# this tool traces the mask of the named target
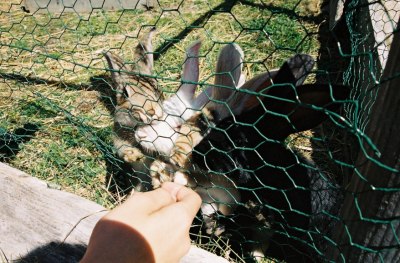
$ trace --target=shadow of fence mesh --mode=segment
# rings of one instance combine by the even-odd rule
[[[131,191],[148,191],[166,181],[175,181],[193,188],[202,196],[203,203],[191,230],[194,243],[234,262],[271,261],[298,262],[329,261],[346,262],[394,262],[400,260],[399,245],[399,106],[399,29],[400,4],[396,1],[318,1],[314,0],[266,1],[247,0],[99,1],[10,0],[0,3],[0,160],[48,182],[49,186],[75,193],[110,208],[122,202]]]

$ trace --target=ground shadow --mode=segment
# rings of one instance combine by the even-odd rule
[[[72,244],[56,242],[52,242],[36,248],[25,255],[15,260],[13,258],[12,262],[19,263],[52,263],[56,262],[71,263],[75,263],[80,261],[84,254],[86,250],[86,245],[76,244]]]
[[[68,89],[73,90],[81,90],[87,88],[87,86],[78,84],[68,83],[56,80],[50,80],[38,77],[36,77],[28,76],[16,73],[1,73],[0,71],[0,78],[4,78],[3,79],[16,81],[22,84],[29,85],[43,85],[54,86]]]
[[[193,29],[198,28],[203,25],[215,14],[223,12],[229,12],[238,1],[239,0],[226,0],[220,4],[196,19],[188,26],[180,32],[175,36],[171,38],[159,47],[154,51],[154,60],[158,60],[161,55],[168,51],[168,49],[172,47],[177,43],[185,38]]]
[[[113,114],[115,110],[115,106],[117,105],[116,100],[116,92],[112,85],[112,80],[110,75],[108,74],[100,74],[102,75],[97,75],[90,78],[90,84],[85,87],[87,88],[85,89],[99,92],[100,98],[99,96],[100,101],[103,105],[108,111],[111,115]]]
[[[4,129],[0,127],[0,162],[8,162],[16,156],[21,149],[22,145],[30,140],[34,137],[36,132],[40,129],[39,125],[32,123],[26,123],[22,127],[18,128],[11,132]]]

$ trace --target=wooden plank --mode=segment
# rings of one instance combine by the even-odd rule
[[[4,164],[0,163],[0,212],[0,248],[8,260],[15,259],[29,252],[41,247],[46,248],[49,244],[53,242],[57,244],[64,243],[78,245],[86,245],[89,239],[94,224],[106,213],[106,209],[95,203],[91,202],[72,194],[53,189],[48,188],[46,183],[30,176],[16,169],[10,167]],[[82,255],[82,249],[78,249],[77,254],[78,257]],[[59,260],[65,260],[63,257]]]
[[[94,225],[107,211],[104,207],[73,194],[49,188],[47,184],[40,180],[0,162],[0,261],[9,261],[21,258],[36,262],[78,262],[84,252]],[[188,254],[182,259],[181,263],[198,262],[215,262],[228,263],[225,259],[196,247],[192,247]]]
[[[27,12],[32,13],[44,13],[42,12],[57,13],[68,12],[85,13],[91,12],[94,10],[114,10],[137,9],[145,9],[154,8],[154,0],[87,0],[24,0],[21,5],[21,8]]]

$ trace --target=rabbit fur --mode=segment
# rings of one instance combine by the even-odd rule
[[[309,55],[297,55],[285,62],[278,72],[261,74],[243,84],[240,89],[231,89],[231,98],[226,105],[230,107],[238,106],[239,110],[232,109],[231,116],[224,117],[213,127],[209,127],[202,135],[197,145],[192,145],[193,151],[185,153],[185,158],[177,162],[155,162],[152,166],[153,182],[171,180],[190,186],[198,192],[203,199],[201,210],[207,233],[213,235],[225,235],[235,237],[237,242],[232,244],[238,251],[247,250],[253,257],[268,256],[290,262],[317,260],[309,252],[307,242],[313,243],[308,234],[313,235],[315,242],[322,240],[321,236],[329,231],[329,217],[324,213],[337,214],[340,193],[336,189],[336,185],[327,178],[317,172],[315,168],[297,153],[285,145],[285,140],[290,134],[314,128],[327,118],[337,118],[337,115],[328,113],[337,111],[349,94],[349,89],[341,85],[301,84],[314,65]],[[223,223],[218,222],[218,213],[230,218]],[[196,128],[200,117],[195,115],[190,122]],[[260,95],[240,91],[249,90],[249,86]],[[260,242],[246,244],[247,240],[255,240]],[[314,246],[321,247],[320,243]]]
[[[164,114],[162,119],[153,121],[148,125],[144,125],[139,128],[136,139],[140,140],[140,144],[146,148],[159,153],[169,159],[171,152],[176,145],[176,141],[179,137],[197,140],[191,137],[192,133],[186,129],[189,127],[182,127],[187,121],[202,110],[207,115],[208,110],[213,110],[221,106],[209,100],[211,98],[218,100],[226,97],[226,93],[231,93],[229,89],[240,87],[244,81],[244,76],[242,73],[243,53],[240,47],[235,44],[228,45],[223,48],[217,61],[214,85],[206,87],[204,91],[197,97],[194,96],[199,76],[199,62],[198,55],[201,42],[197,41],[188,48],[187,57],[184,64],[182,84],[176,93],[162,103]],[[214,86],[223,86],[227,88],[216,89]]]
[[[160,102],[163,98],[163,94],[158,88],[156,79],[147,76],[152,74],[153,67],[152,38],[155,30],[150,30],[139,42],[134,51],[134,57],[135,63],[131,64],[126,64],[123,59],[116,54],[110,51],[104,53],[111,75],[113,91],[116,93],[116,104],[113,116],[114,122],[114,134],[113,143],[118,156],[134,170],[138,178],[135,188],[140,191],[145,185],[150,186],[150,181],[148,175],[148,167],[152,161],[144,155],[135,135],[139,126],[150,122],[154,119],[162,118],[163,111]]]
[[[161,182],[173,180],[194,188],[202,197],[204,202],[201,211],[206,227],[206,232],[211,235],[238,235],[234,230],[241,225],[230,226],[231,222],[219,223],[217,213],[230,217],[237,215],[239,210],[248,216],[237,218],[237,222],[244,221],[264,231],[242,230],[239,235],[260,241],[258,245],[251,244],[248,249],[254,256],[267,255],[288,260],[304,253],[303,244],[295,243],[298,248],[282,250],[278,243],[287,241],[286,233],[297,237],[305,234],[294,229],[308,230],[326,218],[319,216],[310,217],[302,215],[318,214],[322,211],[333,211],[333,201],[338,199],[332,183],[310,171],[299,156],[285,146],[283,142],[289,134],[315,127],[330,115],[323,113],[325,109],[336,110],[339,104],[334,99],[344,99],[344,88],[321,85],[301,85],[314,64],[309,55],[297,55],[290,59],[279,69],[264,73],[246,82],[242,73],[243,52],[237,44],[226,45],[221,51],[217,62],[214,86],[206,87],[200,95],[194,96],[199,73],[198,54],[201,42],[197,42],[188,48],[186,60],[183,65],[182,84],[176,94],[165,100],[154,79],[145,76],[152,74],[153,62],[151,39],[152,31],[145,40],[140,42],[135,51],[138,62],[134,68],[123,64],[122,59],[109,51],[105,54],[112,76],[114,87],[117,92],[117,104],[114,117],[114,128],[116,135],[114,142],[119,157],[141,170],[147,169],[154,158],[148,159],[143,152],[162,157],[151,164],[152,183],[156,188]],[[312,110],[309,105],[318,105],[320,111]],[[305,118],[310,114],[312,118],[300,121],[301,117]],[[255,125],[240,125],[241,122]],[[295,119],[292,123],[291,116]]]
[[[116,93],[116,105],[114,115],[114,145],[118,156],[132,167],[139,179],[135,188],[140,191],[146,189],[142,187],[142,181],[150,186],[149,167],[154,158],[162,154],[167,156],[178,134],[177,132],[180,126],[193,112],[189,107],[197,85],[193,83],[198,81],[198,53],[201,42],[197,42],[188,48],[186,60],[183,65],[182,84],[177,93],[167,100],[164,100],[163,92],[158,87],[157,80],[149,76],[153,73],[153,53],[152,38],[154,34],[154,28],[140,40],[135,49],[134,58],[135,63],[131,65],[125,63],[122,58],[110,51],[104,53],[109,68],[111,72],[112,86]],[[147,137],[155,135],[153,126],[157,126],[157,137],[146,140]]]

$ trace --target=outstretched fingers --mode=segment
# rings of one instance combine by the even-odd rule
[[[124,207],[124,211],[134,214],[138,211],[140,211],[142,215],[149,215],[165,207],[175,203],[176,199],[173,194],[169,191],[162,187],[155,190],[143,193],[139,192],[135,193],[122,204],[121,207]],[[120,207],[115,208],[120,210]]]

